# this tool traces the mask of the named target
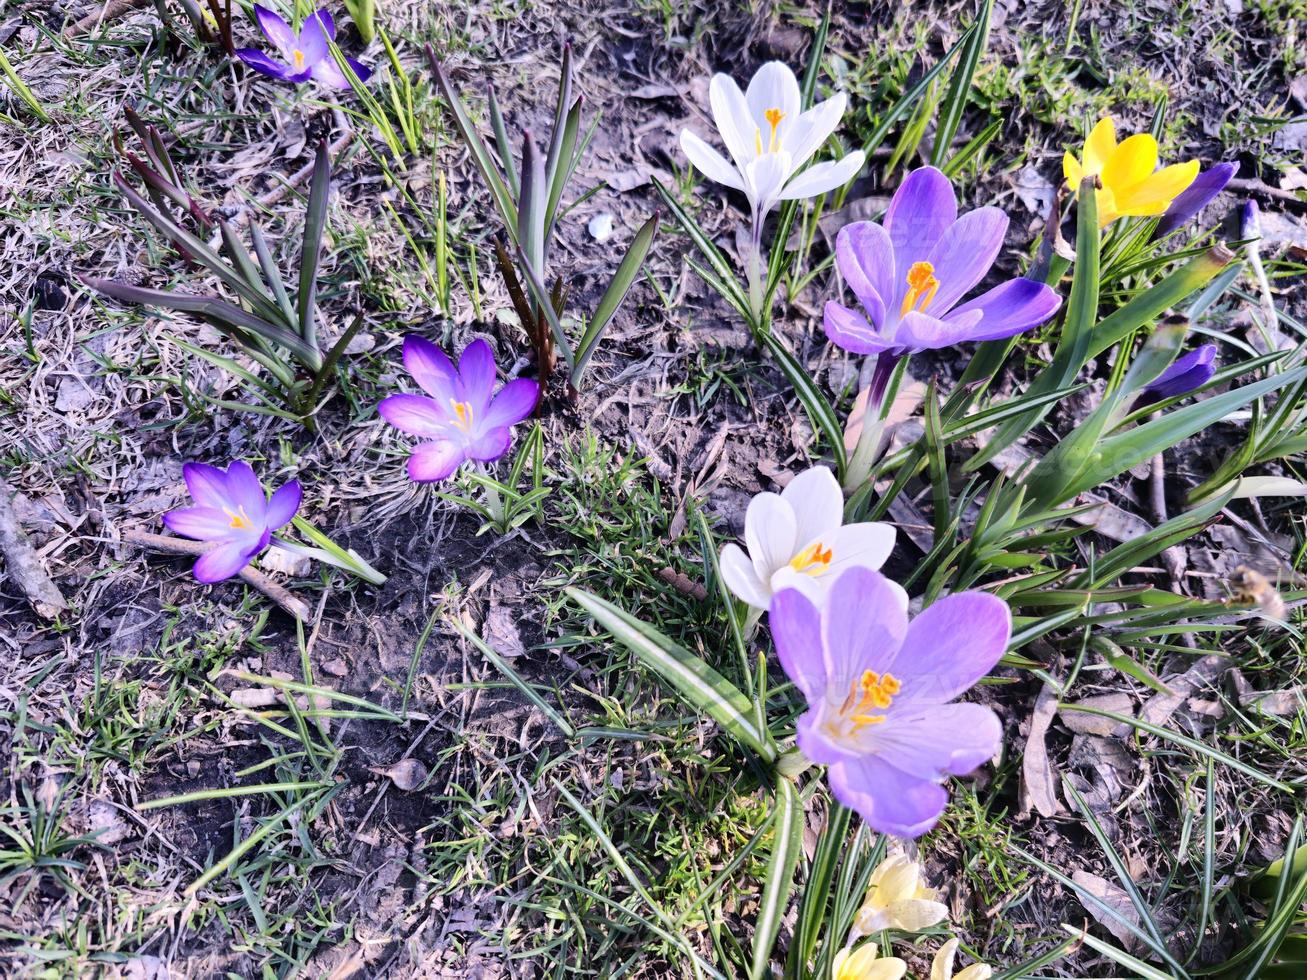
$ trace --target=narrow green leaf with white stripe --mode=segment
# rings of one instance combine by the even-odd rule
[[[762,980],[770,975],[771,954],[788,902],[798,861],[802,851],[804,812],[802,802],[791,780],[778,775],[774,809],[771,817],[773,840],[760,907],[756,919],[749,980]]]
[[[676,690],[687,703],[711,717],[742,744],[769,762],[776,761],[777,751],[769,732],[759,730],[753,719],[753,706],[741,691],[697,656],[681,647],[663,634],[612,604],[584,590],[569,588],[565,591],[603,627]]]

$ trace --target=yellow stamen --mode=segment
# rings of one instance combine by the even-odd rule
[[[252,529],[253,525],[244,508],[243,505],[239,508],[239,512],[235,512],[228,508],[223,508],[224,513],[230,518],[229,526],[234,529],[243,530],[247,530]]]
[[[780,110],[775,108],[769,108],[763,115],[768,122],[771,130],[769,144],[769,152],[774,152],[779,149],[778,132],[778,126],[784,117],[784,113]]]
[[[822,544],[819,540],[809,548],[805,549],[793,558],[789,564],[791,568],[797,572],[815,576],[824,572],[830,564],[833,558],[833,551],[828,547],[824,549]]]
[[[451,404],[457,417],[455,424],[464,431],[470,431],[472,424],[472,409],[469,403],[451,400]]]
[[[781,121],[785,118],[785,114],[778,108],[769,108],[763,114],[770,127],[770,132],[766,152],[770,153],[776,152],[781,148],[778,136],[778,128]],[[755,146],[756,154],[760,156],[764,153],[761,128],[755,127]]]
[[[939,280],[935,277],[933,264],[924,260],[914,263],[909,269],[906,280],[910,288],[904,298],[900,313],[904,315],[915,308],[924,313],[940,286]]]
[[[302,70],[305,63],[305,54],[300,50],[296,48],[293,52],[293,59],[294,67],[298,70]]]
[[[893,698],[902,688],[901,682],[889,672],[882,675],[868,669],[851,683],[849,692],[838,713],[841,718],[852,724],[852,733],[866,726],[885,722],[885,714],[870,714],[870,708],[883,711],[891,706]]]

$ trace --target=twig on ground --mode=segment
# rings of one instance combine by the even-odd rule
[[[239,574],[241,579],[292,615],[304,622],[311,623],[313,619],[312,611],[307,604],[262,573],[247,566]],[[122,540],[142,548],[173,554],[199,556],[214,548],[217,543],[196,541],[159,535],[135,529],[129,529],[122,532]]]
[[[19,524],[12,505],[13,491],[4,479],[0,479],[0,552],[8,578],[16,583],[42,618],[53,619],[68,608],[65,599],[46,571],[40,557]]]
[[[62,36],[66,39],[72,39],[93,28],[104,25],[137,9],[147,6],[153,0],[110,0],[103,8],[84,17],[63,29]]]
[[[1260,194],[1300,206],[1307,206],[1307,202],[1292,191],[1279,188],[1269,185],[1258,179],[1252,178],[1231,178],[1227,184],[1227,188],[1252,193]]]

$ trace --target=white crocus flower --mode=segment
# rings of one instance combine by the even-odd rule
[[[842,92],[804,112],[800,111],[801,99],[799,83],[790,68],[781,62],[768,62],[758,69],[743,93],[732,77],[717,73],[710,83],[710,99],[714,122],[734,163],[687,129],[681,133],[681,147],[693,164],[709,178],[745,193],[755,214],[761,218],[781,200],[808,198],[834,189],[848,182],[862,167],[865,155],[858,150],[837,161],[821,162],[794,177],[837,127],[846,107],[846,97]]]
[[[954,957],[959,944],[955,937],[945,943],[934,957],[931,973],[931,980],[990,980],[994,970],[984,963],[976,963],[966,967],[958,973],[954,973]]]
[[[753,235],[753,251],[745,260],[755,315],[761,303],[761,232],[764,219],[779,201],[811,198],[844,185],[862,169],[865,155],[859,150],[834,161],[824,161],[803,169],[813,155],[836,129],[845,111],[847,97],[841,93],[803,112],[799,83],[790,68],[781,62],[768,62],[757,70],[744,92],[730,76],[716,73],[710,82],[710,102],[714,122],[732,160],[686,129],[681,132],[681,148],[694,166],[710,179],[743,192],[750,203]]]
[[[844,500],[838,481],[827,467],[817,465],[793,478],[780,494],[764,492],[754,496],[745,514],[745,537],[748,553],[735,544],[726,545],[720,556],[723,580],[733,593],[756,610],[767,610],[774,593],[788,587],[799,588],[819,603],[827,587],[844,569],[855,566],[879,569],[893,549],[896,533],[892,525],[870,522],[842,525]],[[906,592],[902,598],[906,609]]]
[[[936,892],[925,885],[921,867],[906,855],[898,854],[886,859],[873,871],[864,901],[856,916],[850,941],[889,929],[915,933],[944,921],[948,915],[947,907],[939,902]]]

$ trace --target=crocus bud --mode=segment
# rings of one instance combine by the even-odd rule
[[[1167,236],[1192,219],[1216,197],[1238,170],[1238,164],[1230,162],[1223,162],[1201,172],[1183,192],[1175,198],[1163,215],[1153,233],[1154,240]]]
[[[1216,344],[1206,344],[1178,358],[1151,384],[1144,388],[1133,408],[1140,408],[1190,392],[1207,383],[1215,373]]]

